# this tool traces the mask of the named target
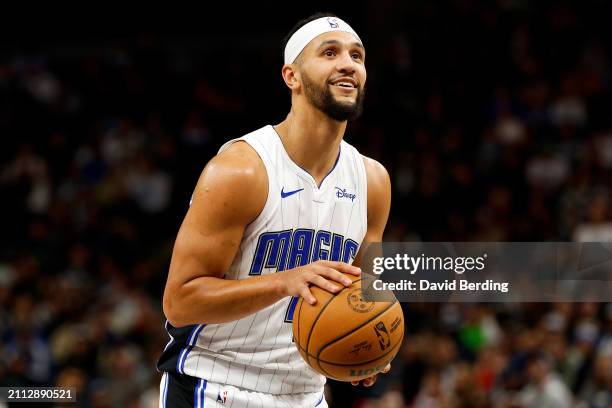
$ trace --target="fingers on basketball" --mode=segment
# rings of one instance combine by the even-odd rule
[[[330,267],[340,272],[358,276],[361,274],[361,269],[355,266],[353,266],[343,262],[331,261],[327,261],[329,267]]]

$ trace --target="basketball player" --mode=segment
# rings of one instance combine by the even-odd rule
[[[346,22],[334,16],[316,15],[299,23],[289,35],[284,50],[283,80],[291,92],[291,109],[285,120],[275,126],[268,125],[223,145],[218,154],[206,166],[195,188],[190,206],[176,239],[163,301],[170,340],[158,362],[158,369],[164,372],[160,387],[160,407],[327,407],[323,394],[325,378],[314,371],[304,362],[292,340],[292,319],[296,301],[301,297],[311,304],[317,303],[308,286],[315,285],[334,294],[351,283],[344,274],[360,275],[358,249],[366,242],[381,242],[390,209],[390,183],[388,173],[381,164],[363,156],[343,139],[348,120],[361,112],[366,77],[364,45],[356,33]],[[376,377],[370,377],[363,385],[371,385]]]

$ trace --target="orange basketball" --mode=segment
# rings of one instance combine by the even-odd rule
[[[404,321],[402,309],[392,292],[388,293],[392,302],[368,302],[363,300],[361,294],[362,277],[345,274],[353,280],[353,284],[334,295],[315,286],[310,288],[317,301],[315,305],[310,305],[301,298],[296,305],[293,322],[293,335],[299,351],[306,362],[316,371],[327,377],[341,381],[351,381],[360,380],[380,372],[397,354],[402,344],[404,332]]]

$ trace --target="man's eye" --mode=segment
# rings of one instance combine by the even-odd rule
[[[361,56],[361,54],[357,53],[353,53],[352,55],[354,59],[359,59],[363,58]]]
[[[324,53],[325,56],[333,56],[335,53],[331,50],[326,50]]]

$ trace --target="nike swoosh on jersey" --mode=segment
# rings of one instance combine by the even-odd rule
[[[303,190],[305,189],[303,188],[296,190],[292,191],[284,192],[284,186],[281,191],[281,198],[285,198],[292,195],[297,193]]]

